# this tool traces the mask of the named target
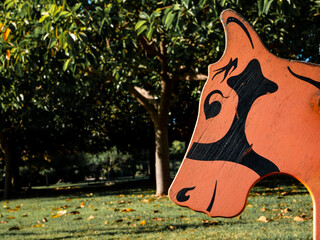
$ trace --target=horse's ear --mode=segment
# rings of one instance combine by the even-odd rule
[[[226,42],[225,55],[230,55],[234,57],[240,57],[244,54],[248,55],[252,55],[261,54],[261,51],[266,51],[266,50],[258,35],[249,23],[239,14],[232,10],[228,9],[221,13],[220,18],[225,30],[226,38]]]

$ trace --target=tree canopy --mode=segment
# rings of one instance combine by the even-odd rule
[[[12,153],[20,153],[15,158],[36,153],[46,154],[59,151],[100,150],[111,141],[120,145],[119,135],[124,134],[126,128],[141,131],[152,122],[154,130],[157,173],[157,193],[162,194],[166,192],[170,183],[169,166],[169,131],[185,139],[189,137],[195,118],[198,98],[202,84],[191,80],[206,80],[207,66],[220,58],[224,49],[224,33],[218,17],[224,9],[231,8],[242,14],[254,27],[270,51],[281,57],[320,63],[320,2],[316,0],[301,1],[283,0],[220,0],[194,0],[164,1],[148,0],[135,1],[117,0],[102,1],[98,0],[84,1],[46,0],[5,0],[0,6],[0,51],[0,73],[1,79],[0,102],[1,121],[0,130],[1,148],[6,159],[12,158]],[[148,114],[149,118],[142,112],[137,102],[141,104]],[[130,138],[134,143],[136,134],[132,134]],[[8,184],[12,174],[6,174]],[[6,170],[10,169],[9,160]]]

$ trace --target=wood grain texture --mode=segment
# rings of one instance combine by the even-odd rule
[[[314,239],[320,239],[320,106],[320,65],[287,60],[272,55],[264,46],[257,34],[246,20],[239,14],[231,10],[226,10],[221,15],[221,21],[224,27],[226,36],[226,50],[219,61],[209,66],[208,78],[201,95],[197,122],[187,152],[178,172],[169,190],[169,195],[172,201],[179,205],[188,207],[194,210],[203,212],[213,217],[233,217],[239,214],[244,210],[249,192],[256,182],[267,176],[278,173],[291,175],[303,183],[308,189],[313,198],[314,206]]]

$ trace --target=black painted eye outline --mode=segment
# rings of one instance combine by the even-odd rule
[[[222,96],[223,98],[227,98],[229,97],[224,97],[221,91],[219,90],[215,90],[211,92],[207,95],[207,96],[204,103],[204,111],[206,120],[209,120],[207,119],[212,118],[218,115],[221,111],[222,106],[221,102],[217,101],[213,101],[212,103],[209,103],[210,99],[213,94],[218,94]]]

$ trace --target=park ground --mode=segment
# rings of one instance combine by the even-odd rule
[[[0,202],[0,239],[7,239],[312,239],[312,200],[306,188],[298,182],[286,176],[270,177],[257,184],[250,192],[246,208],[240,216],[233,218],[211,218],[204,214],[192,211],[187,208],[180,207],[174,204],[165,196],[159,197],[155,196],[154,187],[145,180],[109,185],[102,184],[88,185],[63,185],[39,188],[33,190],[13,200]]]

